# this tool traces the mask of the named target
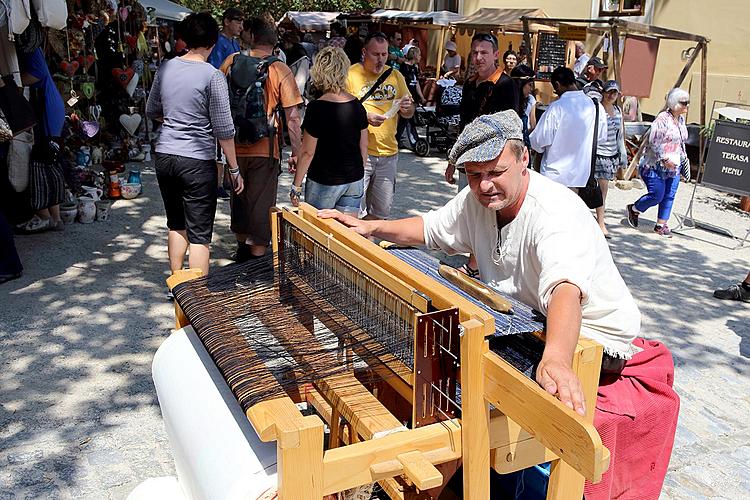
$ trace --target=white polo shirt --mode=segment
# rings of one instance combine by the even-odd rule
[[[547,110],[541,116],[535,128],[529,136],[532,149],[544,154],[541,165],[541,174],[567,187],[584,187],[591,173],[591,156],[594,130],[595,112],[594,102],[581,91],[566,91],[558,100],[550,104]],[[598,141],[605,142],[607,137],[607,127],[606,112],[599,103],[599,118]]]
[[[614,263],[602,232],[584,204],[572,191],[528,169],[531,178],[526,196],[517,217],[498,231],[496,211],[482,206],[467,186],[443,207],[423,215],[425,241],[428,248],[441,250],[449,254],[473,253],[477,260],[482,280],[491,287],[522,302],[546,315],[552,291],[557,284],[567,281],[579,287],[583,295],[581,334],[601,343],[607,353],[613,356],[628,359],[639,350],[631,344],[640,331],[640,313],[636,304]]]

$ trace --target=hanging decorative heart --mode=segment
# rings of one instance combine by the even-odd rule
[[[124,6],[119,9],[119,14],[122,21],[126,21],[129,15],[130,11],[130,6]]]
[[[123,127],[131,136],[135,136],[135,134],[141,123],[142,119],[140,114],[134,113],[136,114],[130,115],[124,114],[120,115],[119,120],[120,123]]]
[[[125,37],[125,41],[132,51],[135,51],[137,44],[137,40],[136,36],[128,35]]]
[[[112,69],[112,74],[114,77],[125,90],[133,77],[135,73],[132,68],[123,69],[119,68]]]
[[[91,82],[85,82],[81,84],[81,90],[83,94],[87,99],[91,99],[94,95],[95,89],[94,84]]]
[[[98,133],[100,129],[100,125],[98,121],[83,121],[81,125],[82,129],[84,133],[87,137],[92,138]]]
[[[76,60],[82,68],[83,67],[86,73],[92,65],[93,65],[95,61],[95,57],[93,54],[89,54],[85,56],[79,55]]]
[[[69,77],[71,77],[76,73],[80,66],[79,61],[62,60],[59,65],[60,69]]]
[[[132,97],[135,90],[139,81],[139,76],[136,72],[133,77],[130,81],[126,87],[126,91],[128,95]]]

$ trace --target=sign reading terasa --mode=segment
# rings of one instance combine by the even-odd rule
[[[704,173],[702,183],[730,193],[745,195],[750,195],[750,125],[723,120],[716,120],[712,139],[709,144]]]

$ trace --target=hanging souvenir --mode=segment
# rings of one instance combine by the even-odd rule
[[[116,68],[112,70],[112,74],[117,82],[121,85],[123,89],[127,89],[129,82],[132,80],[135,73],[133,68],[121,69],[123,68]]]
[[[84,72],[89,72],[88,71],[95,61],[95,57],[92,53],[87,55],[79,55],[76,60],[82,68],[83,68]]]
[[[89,106],[89,114],[90,120],[84,121],[82,122],[81,127],[84,133],[87,137],[92,138],[99,132],[100,128],[99,118],[101,111],[101,107],[97,105],[92,105],[94,106]]]
[[[119,120],[120,123],[130,136],[135,136],[136,132],[138,129],[142,121],[141,115],[137,113],[131,115],[125,114],[120,115]]]
[[[72,77],[78,70],[80,66],[79,62],[76,60],[71,61],[69,60],[62,60],[59,65],[60,69],[69,77]]]
[[[129,82],[126,87],[126,91],[130,97],[132,97],[139,81],[139,74],[135,73]]]
[[[94,82],[86,81],[81,84],[81,91],[84,96],[88,99],[90,99],[94,96],[95,92]]]

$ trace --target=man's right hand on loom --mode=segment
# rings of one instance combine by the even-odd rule
[[[371,236],[374,229],[369,221],[360,219],[350,215],[347,215],[335,209],[324,209],[318,211],[318,217],[325,219],[331,218],[337,220],[357,233],[367,238]]]

